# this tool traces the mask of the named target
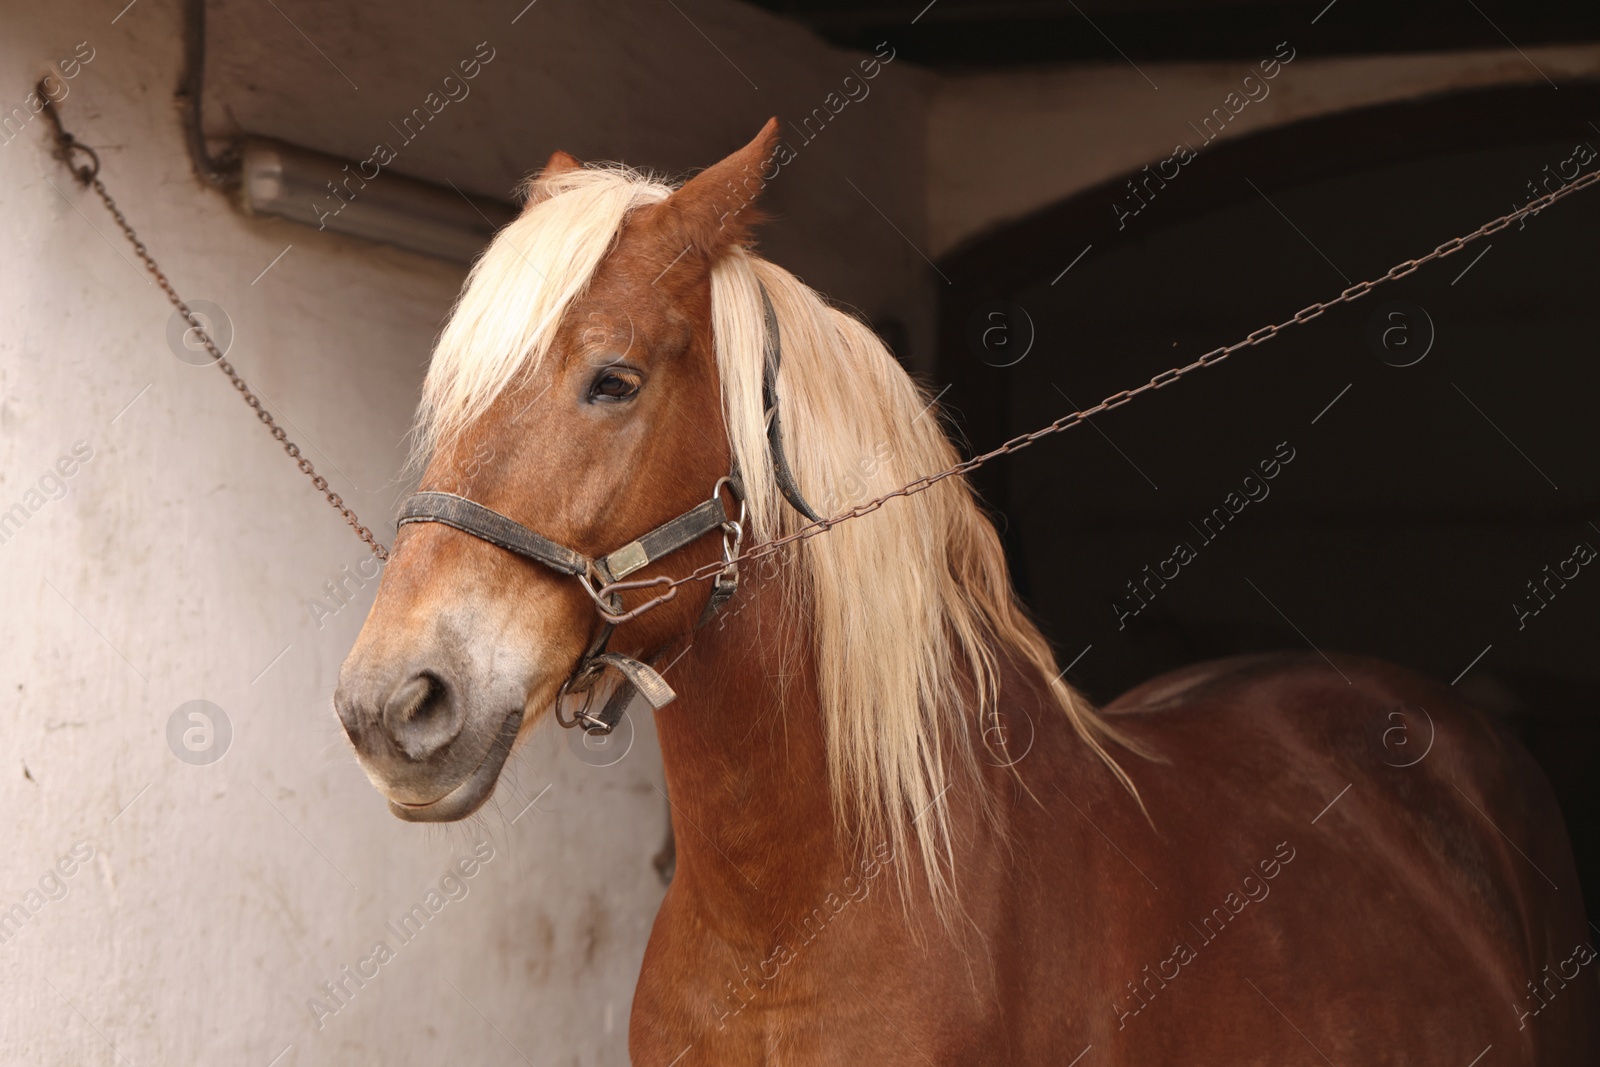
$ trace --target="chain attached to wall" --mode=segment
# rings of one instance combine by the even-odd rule
[[[1185,364],[1161,372],[1142,385],[1115,393],[1094,406],[1064,415],[1041,428],[1013,438],[995,448],[939,472],[922,477],[842,513],[813,522],[785,536],[752,547],[739,554],[732,563],[759,560],[849,520],[872,513],[892,499],[920,494],[946,479],[963,474],[1126,403],[1143,394],[1167,386],[1196,370],[1215,365],[1236,351],[1268,341],[1292,325],[1304,325],[1333,307],[1357,300],[1379,285],[1407,276],[1424,265],[1457,252],[1471,242],[1500,231],[1513,222],[1536,213],[1567,196],[1600,181],[1600,171],[1593,171],[1460,237],[1450,239],[1423,256],[1401,262],[1379,277],[1352,285],[1333,298],[1307,306],[1284,321],[1257,329],[1240,341],[1214,349]],[[41,82],[39,93],[56,133],[56,155],[83,186],[94,189],[150,273],[244,399],[332,507],[339,512],[378,559],[387,561],[389,553],[307,460],[218,349],[201,322],[176,292],[116,205],[98,176],[100,164],[97,154],[66,131]],[[669,591],[689,582],[711,580],[728,565],[719,560],[663,585]],[[74,156],[85,156],[86,162],[76,166]]]
[[[151,276],[214,359],[214,365],[226,375],[233,386],[316,489],[343,518],[380,561],[387,561],[390,552],[356,516],[286,433],[220,350],[199,318],[179,295],[120,210],[99,177],[100,161],[97,153],[64,129],[55,106],[41,81],[37,87],[38,96],[44,101],[44,111],[53,126],[56,145],[55,155],[71,172],[78,182],[96,193]]]

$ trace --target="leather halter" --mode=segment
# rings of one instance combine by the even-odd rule
[[[676,693],[649,664],[606,649],[614,628],[675,597],[677,591],[668,577],[628,582],[626,577],[720,529],[723,533],[723,570],[714,578],[712,593],[696,627],[704,626],[737,590],[739,553],[746,515],[743,484],[735,461],[733,470],[714,485],[709,499],[604,556],[593,558],[550,539],[504,515],[459,495],[434,491],[417,492],[404,503],[397,525],[436,521],[577,579],[594,603],[604,625],[563,686],[557,699],[556,719],[564,727],[580,726],[591,734],[610,734],[637,692],[656,710],[675,699]],[[774,479],[783,497],[802,515],[813,522],[821,520],[800,492],[783,448],[777,380],[781,357],[781,337],[776,314],[764,286],[759,286],[765,321],[763,401]],[[599,713],[590,713],[596,683],[608,667],[623,677]],[[623,611],[622,592],[666,585],[668,590],[630,611]],[[587,694],[583,708],[570,719],[561,717],[561,699],[577,693]],[[738,505],[738,518],[730,517],[721,492],[725,486]]]

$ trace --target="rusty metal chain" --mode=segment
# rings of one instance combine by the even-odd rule
[[[98,176],[100,162],[97,154],[64,129],[54,104],[40,87],[39,95],[46,101],[44,108],[54,126],[57,158],[63,162],[78,182],[96,193],[153,279],[215,360],[213,364],[226,375],[233,386],[316,489],[343,518],[380,561],[388,561],[389,551],[359,519],[355,513],[336,492],[280,426],[217,346],[200,319],[180,296],[121,211]],[[86,156],[88,161],[75,166],[72,158],[75,152]]]
[[[750,547],[728,561],[716,561],[675,579],[658,579],[647,584],[660,586],[664,592],[651,603],[669,598],[681,584],[713,579],[731,564],[760,560],[850,520],[870,514],[892,499],[914,496],[953,476],[961,475],[1124,404],[1142,394],[1170,385],[1193,371],[1219,363],[1235,352],[1268,341],[1290,326],[1306,324],[1335,306],[1355,301],[1379,285],[1407,276],[1430,262],[1445,257],[1600,180],[1600,171],[1593,171],[1466,234],[1444,242],[1425,255],[1399,263],[1380,277],[1350,286],[1334,298],[1309,305],[1282,322],[1257,329],[1238,342],[1212,349],[1187,364],[1165,370],[1138,387],[1117,392],[1091,407],[1069,413],[1036,430],[1014,437],[997,447],[937,473],[926,475],[838,515],[812,522],[787,535]],[[64,130],[54,106],[41,89],[40,93],[56,133],[57,155],[80,183],[96,192],[153,278],[215,359],[215,363],[331,506],[336,509],[381,562],[389,559],[389,550],[374,537],[280,427],[213,342],[200,320],[180,297],[98,178],[99,156]],[[74,151],[88,155],[90,162],[76,168],[71,161]]]
[[[1034,431],[1014,437],[999,446],[932,475],[924,476],[835,516],[813,522],[785,536],[754,546],[738,555],[732,563],[749,562],[765,558],[794,543],[807,540],[843,522],[872,513],[892,499],[916,495],[951,477],[965,474],[997,458],[1020,450],[1043,438],[1068,429],[1096,415],[1125,404],[1137,396],[1169,385],[1191,372],[1220,362],[1236,351],[1268,341],[1290,326],[1305,324],[1337,305],[1353,302],[1381,284],[1407,276],[1424,265],[1457,252],[1471,242],[1504,229],[1513,222],[1544,209],[1564,197],[1600,181],[1600,171],[1593,171],[1480,227],[1466,235],[1446,241],[1424,256],[1400,262],[1379,278],[1354,284],[1332,299],[1308,305],[1284,321],[1255,330],[1240,341],[1211,350],[1187,364],[1165,370],[1138,387],[1113,394],[1092,407],[1069,413]],[[717,562],[700,567],[682,578],[660,583],[663,596],[670,596],[679,585],[714,578],[727,564]]]

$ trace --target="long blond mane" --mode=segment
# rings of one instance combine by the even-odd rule
[[[1131,790],[1133,785],[1105,748],[1119,737],[1058,674],[1053,652],[1015,599],[998,536],[964,478],[953,478],[804,542],[786,559],[787,593],[793,624],[810,627],[835,812],[853,836],[892,842],[898,855],[919,857],[935,901],[953,899],[953,854],[947,793],[959,776],[976,779],[983,729],[997,713],[1003,665],[1031,674],[1075,730]],[[733,249],[712,268],[711,295],[716,354],[731,448],[745,477],[753,544],[787,535],[805,522],[784,501],[773,478],[763,407],[764,325],[760,286],[769,293],[781,325],[783,359],[780,380],[787,454],[803,493],[826,514],[834,514],[959,460],[929,400],[866,325],[831,306],[791,273],[742,249]],[[429,366],[415,438],[422,453],[465,429],[517,377],[544,357],[564,310],[584,289],[633,208],[666,199],[673,187],[630,170],[587,168],[562,174],[539,190],[542,200],[501,232],[476,265]]]

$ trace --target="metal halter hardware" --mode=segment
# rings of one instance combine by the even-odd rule
[[[615,628],[674,598],[678,590],[670,577],[628,581],[628,576],[718,530],[723,534],[722,566],[714,578],[712,592],[696,626],[704,626],[736,592],[746,518],[745,493],[736,463],[733,471],[715,481],[709,499],[603,557],[593,558],[552,540],[502,514],[459,495],[434,491],[417,492],[405,502],[396,525],[436,521],[577,579],[603,622],[599,633],[561,688],[556,704],[556,720],[564,727],[580,726],[591,734],[609,734],[619,721],[636,692],[657,710],[676,698],[673,690],[650,664],[606,649]],[[783,496],[801,514],[815,522],[818,517],[800,492],[784,452],[778,406],[777,376],[781,360],[781,337],[776,315],[764,286],[760,287],[765,321],[763,400],[775,482]],[[622,679],[599,713],[591,713],[597,683],[607,668],[618,671]],[[623,610],[622,593],[666,586],[665,590],[631,610]],[[569,719],[561,714],[562,699],[585,693],[584,706]],[[737,518],[730,517],[722,494],[725,487],[738,503]]]

